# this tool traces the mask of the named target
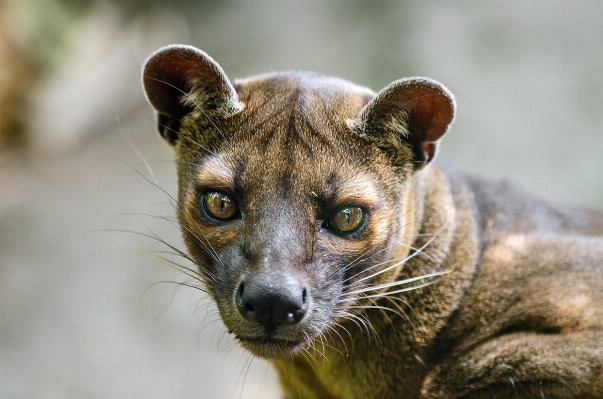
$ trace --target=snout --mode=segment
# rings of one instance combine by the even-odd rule
[[[309,300],[307,289],[297,276],[289,274],[282,275],[267,273],[257,273],[246,277],[238,286],[236,294],[236,305],[243,318],[251,322],[258,323],[269,333],[273,331],[280,326],[290,326],[300,323],[306,314]]]

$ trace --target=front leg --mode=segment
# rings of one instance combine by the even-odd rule
[[[544,334],[525,332],[509,334],[486,342],[461,355],[444,362],[431,371],[424,383],[422,391],[422,398],[505,399],[520,399],[536,398],[559,399],[563,398],[582,399],[603,398],[603,332],[587,332],[563,334]]]

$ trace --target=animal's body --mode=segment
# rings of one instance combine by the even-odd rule
[[[433,160],[440,139],[453,119],[455,107],[452,95],[439,83],[426,79],[404,79],[393,83],[377,94],[340,79],[305,73],[276,73],[230,82],[218,64],[201,51],[184,45],[162,48],[147,60],[143,78],[148,99],[158,112],[159,131],[175,148],[179,179],[178,214],[188,251],[199,266],[199,276],[216,302],[227,329],[251,353],[271,360],[279,371],[285,398],[603,398],[603,213],[547,203],[513,185],[466,175]]]

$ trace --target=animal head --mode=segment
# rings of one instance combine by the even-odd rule
[[[159,132],[175,149],[179,180],[178,215],[185,242],[200,271],[199,275],[215,300],[226,327],[249,351],[264,358],[279,358],[299,352],[354,313],[353,307],[392,286],[408,254],[414,225],[409,219],[408,195],[412,175],[434,159],[439,141],[454,118],[454,99],[447,89],[433,80],[418,78],[397,80],[377,94],[343,80],[312,73],[273,73],[231,82],[213,58],[190,46],[167,46],[151,55],[143,68],[143,83],[148,100],[156,110]]]

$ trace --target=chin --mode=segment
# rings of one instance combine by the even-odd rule
[[[242,347],[249,351],[254,355],[268,360],[285,358],[293,356],[302,351],[307,345],[307,341],[298,341],[265,337],[245,337],[237,336],[236,338]]]

